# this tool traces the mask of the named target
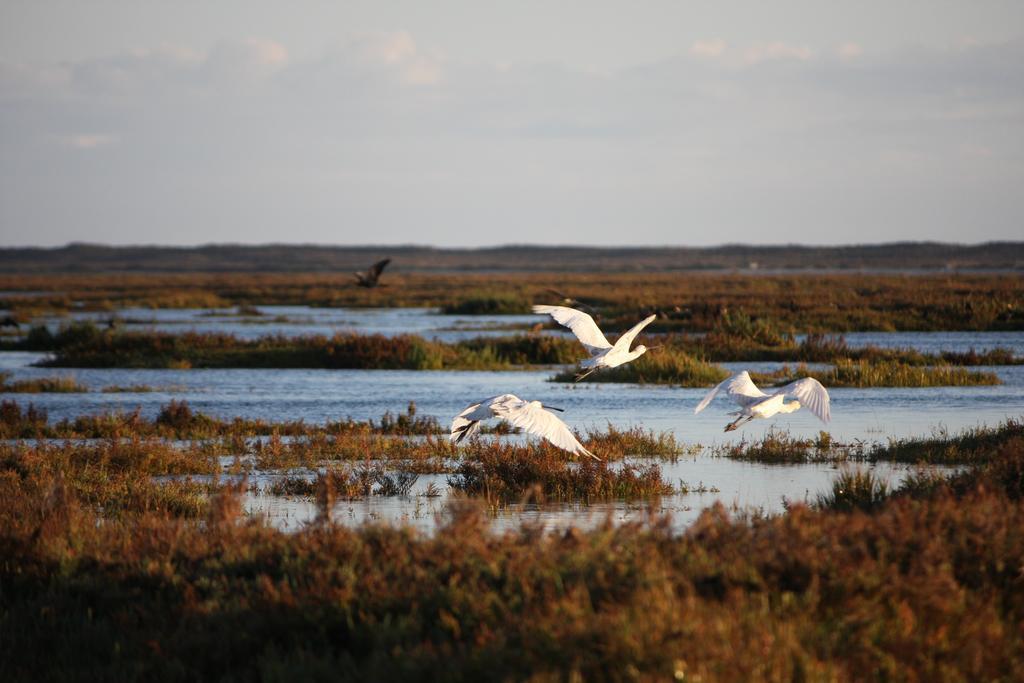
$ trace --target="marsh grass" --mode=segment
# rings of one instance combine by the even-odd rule
[[[441,307],[455,310],[492,311],[506,309],[525,312],[523,304],[556,303],[550,290],[556,289],[598,307],[605,330],[625,330],[650,311],[660,312],[652,332],[685,331],[710,332],[721,328],[723,320],[740,333],[879,331],[963,330],[1024,330],[1024,286],[1020,278],[997,274],[806,274],[664,273],[573,273],[555,272],[473,274],[448,272],[442,274],[388,273],[389,287],[369,290],[352,286],[347,275],[326,273],[63,274],[0,274],[0,289],[35,291],[39,294],[0,298],[0,304],[21,321],[32,311],[85,309],[104,310],[134,306],[158,308],[228,308],[241,305],[302,305],[348,307]]]
[[[161,441],[135,439],[85,444],[68,442],[63,444],[0,445],[0,469],[8,473],[15,472],[22,486],[44,497],[51,482],[58,482],[63,491],[81,503],[94,509],[105,519],[119,518],[126,515],[157,514],[172,517],[199,518],[207,511],[208,494],[216,490],[216,485],[188,480],[157,481],[156,477],[177,476],[188,474],[216,474],[218,469],[216,461],[200,449],[175,447]]]
[[[311,478],[291,475],[277,479],[267,486],[252,485],[250,492],[280,496],[291,496],[312,497],[325,494],[320,491],[325,487],[330,489],[330,493],[326,495],[332,501],[337,499],[350,500],[362,499],[371,496],[408,496],[420,474],[416,472],[388,470],[378,463],[370,466],[350,467],[331,467]]]
[[[445,433],[435,417],[417,415],[415,403],[410,403],[405,413],[386,412],[378,421],[371,419],[363,421],[346,418],[319,425],[301,421],[269,422],[259,419],[235,418],[229,421],[220,420],[193,410],[186,401],[173,400],[161,407],[156,417],[152,420],[142,417],[140,411],[102,413],[63,419],[53,424],[48,424],[46,412],[30,404],[23,409],[16,401],[0,400],[0,438],[115,438],[155,436],[182,439],[207,439],[211,438],[234,439],[273,435],[293,437],[338,436],[357,434],[384,434],[398,436],[437,435]],[[508,433],[508,427],[488,429],[488,433]]]
[[[794,368],[786,366],[778,371],[769,373],[751,373],[752,379],[763,386],[780,386],[803,377],[813,376],[829,388],[850,387],[917,387],[994,385],[1002,383],[997,374],[986,371],[971,370],[946,364],[934,366],[909,365],[900,361],[888,360],[875,361],[865,360],[853,361],[840,357],[832,368],[825,370],[810,369],[802,363]],[[672,346],[667,346],[645,354],[635,361],[610,369],[602,369],[590,375],[583,381],[590,382],[667,384],[688,387],[713,386],[729,376],[729,372],[720,366],[705,361]],[[558,373],[551,380],[557,382],[574,382],[578,371],[573,369]]]
[[[862,441],[846,444],[836,443],[828,432],[823,431],[814,439],[792,437],[788,432],[771,428],[761,439],[717,446],[711,450],[711,455],[745,461],[772,464],[792,464],[861,462],[868,463],[887,462],[922,465],[976,465],[990,463],[1009,442],[1024,438],[1024,423],[1018,418],[1012,418],[994,427],[977,427],[952,435],[945,430],[938,430],[934,436],[927,438],[890,439],[888,443],[871,445]]]
[[[582,440],[586,447],[593,452],[602,454],[603,459],[617,459],[628,456],[653,457],[675,461],[680,455],[692,450],[677,441],[673,433],[668,431],[658,433],[638,426],[626,429],[619,429],[609,422],[604,430],[589,429]]]
[[[751,373],[752,378],[758,385],[781,386],[804,377],[813,377],[829,388],[854,387],[858,388],[875,387],[995,386],[1002,383],[997,374],[986,371],[977,371],[949,365],[929,366],[916,366],[894,361],[875,362],[839,360],[833,367],[826,370],[811,369],[803,365],[793,368],[785,367],[775,373]]]
[[[407,334],[393,336],[340,333],[334,336],[267,336],[249,340],[226,334],[189,332],[178,334],[162,332],[102,330],[89,323],[73,323],[52,336],[44,327],[35,337],[31,332],[22,345],[26,350],[48,350],[54,354],[42,364],[53,367],[199,368],[290,368],[459,370],[507,370],[522,366],[559,364],[573,362],[580,356],[578,346],[573,340],[547,335],[517,335],[478,338],[447,343]]]
[[[495,295],[482,297],[478,296],[443,306],[441,311],[446,314],[465,315],[491,315],[514,314],[529,314],[531,310],[531,302],[518,295],[496,294]]]
[[[102,388],[102,393],[150,393],[158,391],[166,391],[179,390],[179,388],[158,388],[150,385],[138,384],[132,385],[110,385]]]
[[[72,377],[62,377],[40,378],[10,382],[10,373],[0,371],[0,393],[84,393],[89,391],[88,387],[80,383]]]
[[[713,362],[738,362],[747,361],[770,362],[829,363],[841,361],[861,361],[873,363],[892,362],[915,366],[940,365],[976,366],[993,365],[1012,365],[1024,363],[1024,357],[1015,356],[1009,349],[996,348],[981,352],[972,349],[965,352],[943,352],[939,354],[929,354],[910,348],[892,348],[870,345],[851,347],[842,335],[814,333],[808,335],[798,342],[792,333],[769,335],[732,326],[715,329],[703,335],[669,334],[660,337],[658,343]]]
[[[889,498],[889,484],[870,470],[844,470],[833,482],[830,492],[818,496],[817,501],[818,507],[840,512],[847,512],[855,510],[867,512],[877,509]]]
[[[656,464],[638,465],[628,464],[612,467],[605,461],[596,462],[586,457],[572,462],[563,453],[547,447],[525,453],[517,453],[502,445],[493,445],[471,459],[464,459],[448,478],[448,484],[453,490],[469,495],[481,497],[493,505],[502,505],[529,497],[539,501],[577,501],[586,503],[595,500],[625,500],[656,497],[673,493],[673,487],[662,478],[660,469]]]
[[[698,387],[714,385],[724,379],[730,374],[724,369],[701,360],[684,352],[680,352],[670,348],[663,348],[646,353],[635,361],[614,368],[598,370],[586,378],[585,382],[670,384],[686,387]],[[555,382],[574,382],[577,370],[562,371],[551,378]]]
[[[874,461],[886,461],[919,464],[968,464],[973,465],[990,463],[1009,442],[1024,438],[1024,422],[1019,418],[1011,418],[994,428],[982,427],[971,428],[952,435],[940,428],[932,438],[914,439],[891,439],[887,444],[878,446],[870,452],[869,458]]]
[[[745,438],[740,443],[719,445],[711,449],[711,456],[760,463],[789,465],[815,463],[832,463],[850,460],[857,461],[865,459],[864,443],[846,444],[837,444],[828,432],[823,431],[814,439],[794,437],[787,432],[773,427],[762,437],[748,442]]]
[[[551,365],[575,364],[586,356],[577,342],[567,337],[535,333],[480,337],[448,343],[407,334],[392,336],[345,333],[331,337],[271,335],[249,340],[221,333],[179,333],[101,329],[91,323],[75,322],[52,334],[44,327],[32,328],[16,348],[24,350],[51,351],[54,355],[41,363],[53,367],[200,368],[314,368],[442,370],[504,370]],[[733,324],[701,336],[669,334],[656,339],[658,347],[632,363],[591,375],[591,381],[666,383],[694,386],[711,383],[725,371],[709,362],[731,361],[824,362],[835,364],[834,380],[850,387],[872,382],[901,382],[920,387],[922,382],[979,383],[995,375],[962,369],[961,364],[1016,364],[1024,361],[1005,349],[963,353],[923,354],[912,349],[850,348],[842,338],[812,334],[797,344],[791,334],[778,333],[772,325]],[[556,381],[573,381],[573,372],[557,374]]]
[[[1015,680],[1024,665],[1024,599],[1019,568],[1024,565],[1024,440],[1013,439],[989,463],[922,491],[880,499],[878,482],[861,480],[835,500],[840,508],[794,505],[782,516],[733,518],[720,506],[708,509],[686,533],[673,533],[666,522],[548,533],[529,526],[504,534],[488,534],[488,517],[477,505],[455,506],[438,532],[430,537],[405,528],[372,525],[351,529],[322,520],[290,535],[239,517],[237,493],[229,488],[213,497],[205,516],[173,516],[157,506],[111,516],[83,499],[67,474],[43,457],[0,457],[0,586],[0,656],[6,680],[249,679],[346,677],[369,680],[493,679],[608,680]]]

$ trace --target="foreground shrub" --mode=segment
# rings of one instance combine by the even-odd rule
[[[1019,492],[1023,444],[1014,441],[1001,451],[999,466],[977,470],[958,487],[938,489],[924,497],[896,496],[869,508],[844,512],[796,506],[780,517],[732,519],[721,506],[708,511],[683,535],[662,524],[624,525],[546,534],[533,527],[502,535],[491,534],[477,505],[458,506],[435,536],[378,525],[349,530],[324,520],[292,535],[240,520],[229,490],[219,495],[203,521],[182,522],[155,511],[101,520],[56,473],[48,479],[0,459],[0,545],[6,559],[0,563],[0,660],[5,680],[49,680],[341,678],[368,680],[629,680],[1016,680],[1024,665],[1024,589],[1024,506],[1007,492]]]

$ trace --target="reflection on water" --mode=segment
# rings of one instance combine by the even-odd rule
[[[545,503],[521,502],[487,510],[494,531],[513,530],[526,523],[552,531],[565,529],[570,526],[593,527],[609,521],[613,524],[647,521],[655,516],[668,516],[672,529],[681,530],[693,522],[705,508],[719,502],[729,510],[768,514],[780,514],[787,503],[814,503],[818,494],[828,489],[840,468],[830,465],[762,465],[703,455],[670,463],[661,463],[663,477],[677,489],[681,489],[680,482],[686,482],[691,493],[676,494],[649,501],[577,503]],[[332,520],[353,525],[382,522],[409,525],[429,533],[445,520],[446,507],[455,496],[448,489],[445,475],[421,475],[408,496],[378,497],[338,502],[332,510]],[[245,497],[245,510],[282,529],[295,531],[317,518],[317,505],[309,498],[250,494]],[[845,465],[841,467],[869,469],[895,487],[914,469],[906,466],[881,463],[877,465]],[[432,485],[442,494],[431,498],[425,495]],[[264,476],[254,480],[265,482],[273,478]],[[632,458],[630,462],[649,462],[643,459]]]

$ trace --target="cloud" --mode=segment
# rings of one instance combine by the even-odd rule
[[[1018,226],[1024,212],[1016,189],[1023,181],[1024,41],[859,53],[847,44],[819,49],[775,41],[744,46],[703,39],[664,60],[606,74],[586,73],[556,64],[485,64],[445,59],[405,31],[361,35],[310,59],[293,59],[284,45],[269,39],[235,40],[204,51],[168,46],[61,64],[0,64],[0,173],[10,181],[0,189],[0,220],[20,228],[82,223],[80,238],[99,237],[84,231],[122,224],[146,225],[194,242],[181,226],[208,240],[208,231],[238,228],[215,239],[274,234],[287,224],[287,238],[338,241],[413,239],[443,241],[460,229],[486,243],[512,230],[527,242],[558,234],[566,241],[588,240],[605,228],[632,226],[637,241],[688,241],[678,225],[702,225],[706,234],[756,240],[751,225],[780,230],[834,223],[859,236],[857,225],[890,226],[895,215],[912,222],[918,207],[932,206],[936,221],[950,223],[972,213]],[[103,147],[117,154],[88,154]]]
[[[744,63],[752,65],[767,61],[788,59],[806,61],[811,59],[814,53],[809,47],[792,45],[782,42],[757,43],[744,51]]]
[[[726,51],[728,46],[726,42],[719,39],[713,40],[702,40],[694,42],[689,49],[689,54],[699,58],[716,58],[722,56]]]
[[[272,75],[288,64],[288,52],[285,46],[272,40],[250,38],[242,41],[223,42],[216,46],[204,60],[202,67],[212,78],[221,83],[248,83]]]
[[[843,42],[836,50],[837,55],[842,59],[854,59],[863,55],[863,50],[862,46],[855,42]]]
[[[96,148],[108,145],[113,143],[117,140],[116,136],[107,134],[85,133],[62,137],[60,141],[67,146],[83,150]]]
[[[354,53],[358,62],[363,66],[372,69],[383,69],[395,75],[400,82],[410,85],[433,85],[439,83],[442,77],[442,61],[435,55],[423,52],[418,46],[412,35],[406,31],[365,34],[355,39],[345,52]]]

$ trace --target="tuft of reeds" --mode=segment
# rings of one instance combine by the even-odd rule
[[[813,439],[794,437],[787,432],[772,427],[763,437],[748,442],[745,438],[740,443],[719,445],[711,449],[711,455],[744,461],[771,464],[782,464],[833,463],[849,460],[854,461],[865,460],[864,444],[860,443],[845,445],[835,443],[828,432],[822,431]]]
[[[871,511],[877,509],[887,500],[889,493],[889,488],[887,483],[870,470],[845,470],[834,480],[830,492],[817,497],[817,503],[819,507],[839,512],[847,512],[855,510],[864,511]]]
[[[769,362],[833,363],[840,361],[893,362],[916,366],[935,365],[1012,365],[1024,363],[1024,357],[1017,357],[1009,349],[997,348],[985,351],[949,352],[930,354],[910,348],[887,348],[871,345],[852,347],[841,334],[810,333],[798,342],[791,330],[783,330],[777,322],[762,321],[760,325],[751,323],[737,325],[734,318],[733,322],[725,321],[705,334],[666,334],[659,337],[658,344],[714,362],[764,361]]]
[[[638,465],[628,464],[612,467],[605,461],[594,461],[586,458],[571,462],[563,452],[546,446],[536,450],[518,451],[507,445],[492,444],[474,453],[472,458],[463,459],[447,480],[451,488],[469,495],[482,497],[493,504],[502,504],[518,500],[528,495],[538,496],[540,500],[569,501],[581,501],[648,498],[672,494],[672,486],[662,478],[660,469],[656,464]]]
[[[583,381],[592,382],[669,384],[687,387],[700,387],[713,385],[725,379],[729,373],[723,368],[708,363],[688,354],[668,348],[655,350],[645,354],[633,362],[610,369],[603,369],[593,373]],[[577,373],[575,369],[556,374],[551,380],[557,382],[574,382]]]
[[[637,426],[626,429],[619,429],[609,422],[603,431],[595,429],[588,430],[582,441],[590,452],[602,453],[605,459],[617,459],[630,456],[675,460],[687,450],[683,445],[677,441],[673,433],[668,431],[659,433]]]
[[[711,450],[711,455],[746,461],[773,464],[790,464],[864,462],[868,463],[889,462],[924,465],[976,465],[990,463],[1007,443],[1024,438],[1024,422],[1017,418],[1011,418],[994,427],[977,427],[952,435],[942,428],[929,438],[890,439],[888,443],[872,445],[860,441],[850,444],[835,443],[830,434],[823,431],[814,439],[803,439],[791,436],[788,432],[772,428],[760,439],[718,446]]]
[[[384,497],[408,495],[420,475],[416,472],[402,471],[391,471],[378,463],[371,465],[338,467],[334,465],[312,478],[292,475],[280,478],[263,487],[251,486],[250,491],[279,496],[298,496],[311,497],[320,495],[325,488],[331,491],[330,499],[355,500],[375,495]]]
[[[491,296],[475,296],[456,303],[445,305],[442,309],[442,313],[460,315],[480,315],[529,314],[531,310],[531,302],[521,296],[502,294],[496,294]]]
[[[945,429],[939,429],[932,438],[892,439],[886,444],[878,446],[867,455],[871,461],[886,461],[919,464],[941,464],[945,465],[989,463],[1009,442],[1024,438],[1024,422],[1019,418],[1010,418],[996,427],[979,427],[968,429],[954,435],[949,434]]]
[[[855,387],[925,387],[948,386],[986,386],[1002,384],[997,374],[985,371],[977,371],[948,365],[928,366],[915,366],[893,361],[872,362],[840,360],[832,368],[825,370],[814,370],[802,365],[792,369],[786,367],[775,373],[750,373],[753,380],[758,384],[780,386],[804,377],[814,377],[828,388]]]
[[[276,434],[291,437],[335,437],[357,434],[384,434],[397,436],[438,435],[445,433],[435,417],[417,415],[415,404],[410,403],[405,413],[386,412],[379,421],[373,420],[359,421],[348,418],[321,424],[308,424],[302,421],[270,422],[259,419],[235,418],[229,421],[220,420],[192,410],[186,401],[173,401],[161,407],[157,417],[151,420],[142,417],[139,411],[101,413],[62,420],[48,425],[46,412],[30,404],[23,410],[16,401],[7,399],[0,402],[0,438],[113,438],[157,436],[184,439],[207,439],[212,438],[239,439]],[[498,433],[508,433],[507,427],[489,430]]]
[[[101,393],[149,393],[162,390],[152,386],[141,384],[136,384],[132,385],[110,385],[103,388]]]
[[[88,387],[80,383],[72,377],[63,377],[41,378],[10,382],[10,373],[0,371],[0,393],[85,393],[89,391]]]

